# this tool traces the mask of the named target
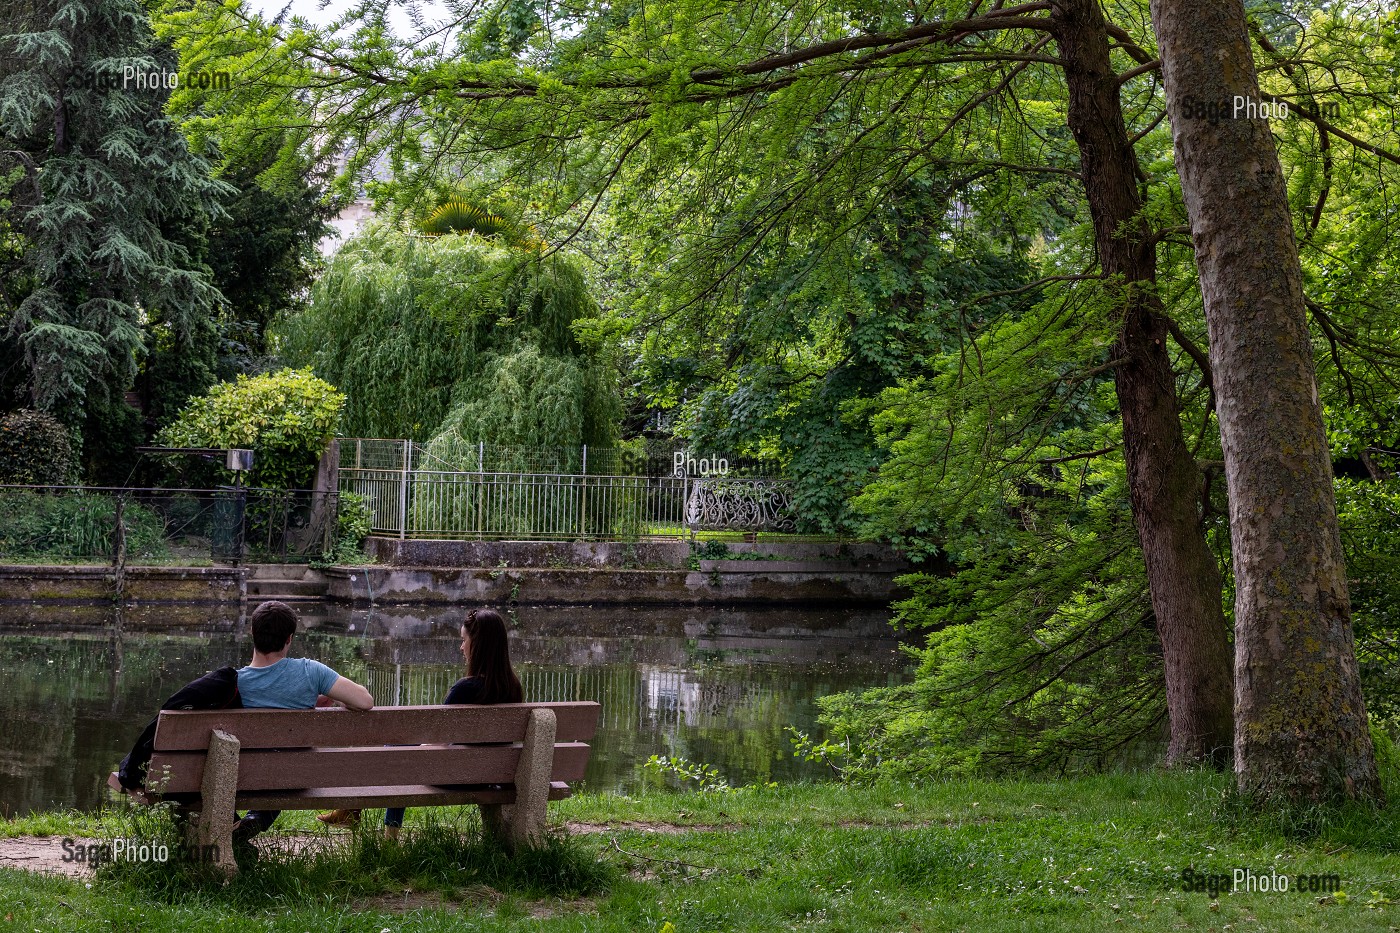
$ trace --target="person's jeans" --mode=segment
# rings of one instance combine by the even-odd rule
[[[384,825],[391,827],[401,827],[405,816],[405,808],[390,808],[385,811]]]

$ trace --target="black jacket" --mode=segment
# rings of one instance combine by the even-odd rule
[[[193,710],[242,709],[242,702],[238,690],[237,670],[229,665],[205,674],[180,689],[161,706],[161,710]],[[153,744],[159,717],[157,715],[143,730],[129,754],[122,760],[118,773],[120,785],[128,790],[143,789],[147,768],[153,753]]]

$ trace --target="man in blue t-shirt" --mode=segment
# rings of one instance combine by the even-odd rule
[[[257,607],[251,617],[254,651],[251,663],[237,671],[238,688],[243,708],[310,709],[322,705],[336,705],[353,710],[369,710],[374,706],[372,696],[366,688],[337,674],[333,669],[315,660],[286,657],[297,626],[297,616],[290,606],[278,601],[268,601]],[[234,840],[245,841],[270,827],[280,811],[251,811],[235,824]]]

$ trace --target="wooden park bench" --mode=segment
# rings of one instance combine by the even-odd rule
[[[147,798],[173,800],[186,814],[186,842],[227,872],[233,872],[232,835],[234,809],[276,810],[444,806],[474,804],[480,807],[484,827],[511,849],[539,843],[544,829],[547,801],[570,796],[569,782],[582,780],[601,709],[594,701],[479,706],[380,707],[369,711],[325,710],[278,710],[160,711],[147,780]],[[108,785],[121,790],[114,773]]]

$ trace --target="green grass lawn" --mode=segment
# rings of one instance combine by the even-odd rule
[[[575,827],[571,839],[527,865],[506,865],[502,855],[477,848],[452,868],[440,820],[472,819],[415,812],[422,842],[379,846],[376,836],[334,866],[261,864],[231,885],[174,888],[152,873],[99,876],[92,884],[0,871],[0,930],[90,930],[447,931],[609,931],[828,930],[832,931],[1178,929],[1253,930],[1317,929],[1392,930],[1400,925],[1400,817],[1352,813],[1306,841],[1293,840],[1258,820],[1239,821],[1221,801],[1229,779],[1218,775],[1150,773],[1049,781],[989,781],[865,788],[807,784],[715,794],[654,794],[636,798],[586,794],[551,806],[552,821]],[[1214,875],[1245,868],[1257,875],[1337,875],[1339,893],[1200,893],[1181,891],[1182,870]],[[0,824],[0,835],[92,834],[104,820],[76,814],[50,814]],[[315,833],[310,814],[286,814],[287,833]],[[107,816],[106,827],[116,830],[123,817]]]

